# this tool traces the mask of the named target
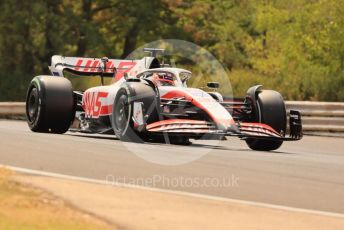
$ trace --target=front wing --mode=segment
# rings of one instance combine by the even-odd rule
[[[296,140],[300,140],[302,137],[302,131],[301,116],[299,112],[291,110],[289,118],[289,127],[290,133],[287,138],[284,133],[279,133],[267,124],[252,122],[240,122],[236,123],[236,127],[234,127],[229,130],[225,131],[217,129],[215,124],[211,122],[197,120],[183,119],[172,119],[164,120],[152,123],[147,125],[146,128],[147,131],[153,134],[164,134],[190,136],[190,137],[197,136],[207,135],[230,136],[237,136],[244,139],[250,138],[263,139],[273,139],[289,141]]]

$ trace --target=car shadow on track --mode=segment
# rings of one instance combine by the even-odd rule
[[[272,151],[258,151],[252,150],[248,148],[237,148],[221,146],[211,145],[195,143],[189,146],[200,148],[206,148],[220,150],[232,151],[245,152],[254,152],[262,154],[296,154],[298,153],[280,151],[276,150]]]
[[[273,151],[268,152],[270,151],[261,151],[267,153],[282,154],[298,154],[296,153],[291,152],[287,152],[275,150]]]
[[[167,145],[174,146],[178,147],[178,146],[194,148],[204,148],[218,150],[230,151],[249,152],[258,152],[262,154],[296,154],[296,153],[280,151],[277,150],[273,151],[255,151],[248,148],[237,148],[229,147],[218,145],[212,145],[200,143],[192,143],[188,145],[168,144],[163,142],[155,141],[145,141],[147,142],[137,143],[134,144],[142,144],[149,145],[162,146]],[[121,141],[114,135],[107,135],[93,134],[89,134],[77,133],[79,134],[73,133],[67,133],[64,135],[68,135],[72,136],[89,138],[107,140],[114,140]]]
[[[115,136],[111,136],[107,135],[105,136],[101,136],[98,134],[79,134],[71,133],[67,133],[63,135],[67,135],[77,137],[91,138],[95,139],[112,140],[118,140],[120,139]]]
[[[134,143],[137,144],[155,145],[159,146],[168,145],[176,146],[192,147],[201,148],[205,148],[221,150],[234,150],[238,151],[242,150],[247,151],[244,149],[235,149],[229,148],[222,146],[212,145],[196,143],[192,143],[188,145],[168,144],[163,142],[155,141],[144,141],[146,142],[138,143]],[[77,137],[81,137],[97,139],[110,140],[116,140],[120,141],[118,140],[120,139],[113,135],[113,136],[108,135],[104,136],[99,134],[76,133],[67,133],[63,135],[67,135]]]

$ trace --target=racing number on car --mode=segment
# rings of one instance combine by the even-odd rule
[[[102,115],[103,108],[104,106],[102,103],[102,98],[106,98],[108,95],[108,93],[106,92],[87,92],[84,94],[83,101],[83,106],[85,113],[86,117],[97,118],[101,115]]]

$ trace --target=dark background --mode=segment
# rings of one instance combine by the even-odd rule
[[[163,38],[181,39],[196,43],[210,51],[225,67],[231,82],[235,96],[241,96],[249,86],[259,83],[279,91],[289,100],[311,100],[344,101],[344,8],[341,0],[272,0],[268,1],[242,0],[206,0],[202,1],[182,0],[169,1],[165,0],[110,0],[106,1],[74,0],[0,0],[0,101],[24,101],[27,84],[36,75],[49,73],[48,67],[52,55],[57,54],[69,56],[99,57],[106,56],[115,58],[124,57],[136,48],[148,42]],[[192,71],[198,66],[191,66]],[[85,81],[85,86],[90,83]]]

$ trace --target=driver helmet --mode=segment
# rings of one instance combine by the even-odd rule
[[[152,75],[151,79],[153,82],[155,84],[159,86],[174,86],[176,85],[176,81],[172,73],[164,72],[154,72]]]

